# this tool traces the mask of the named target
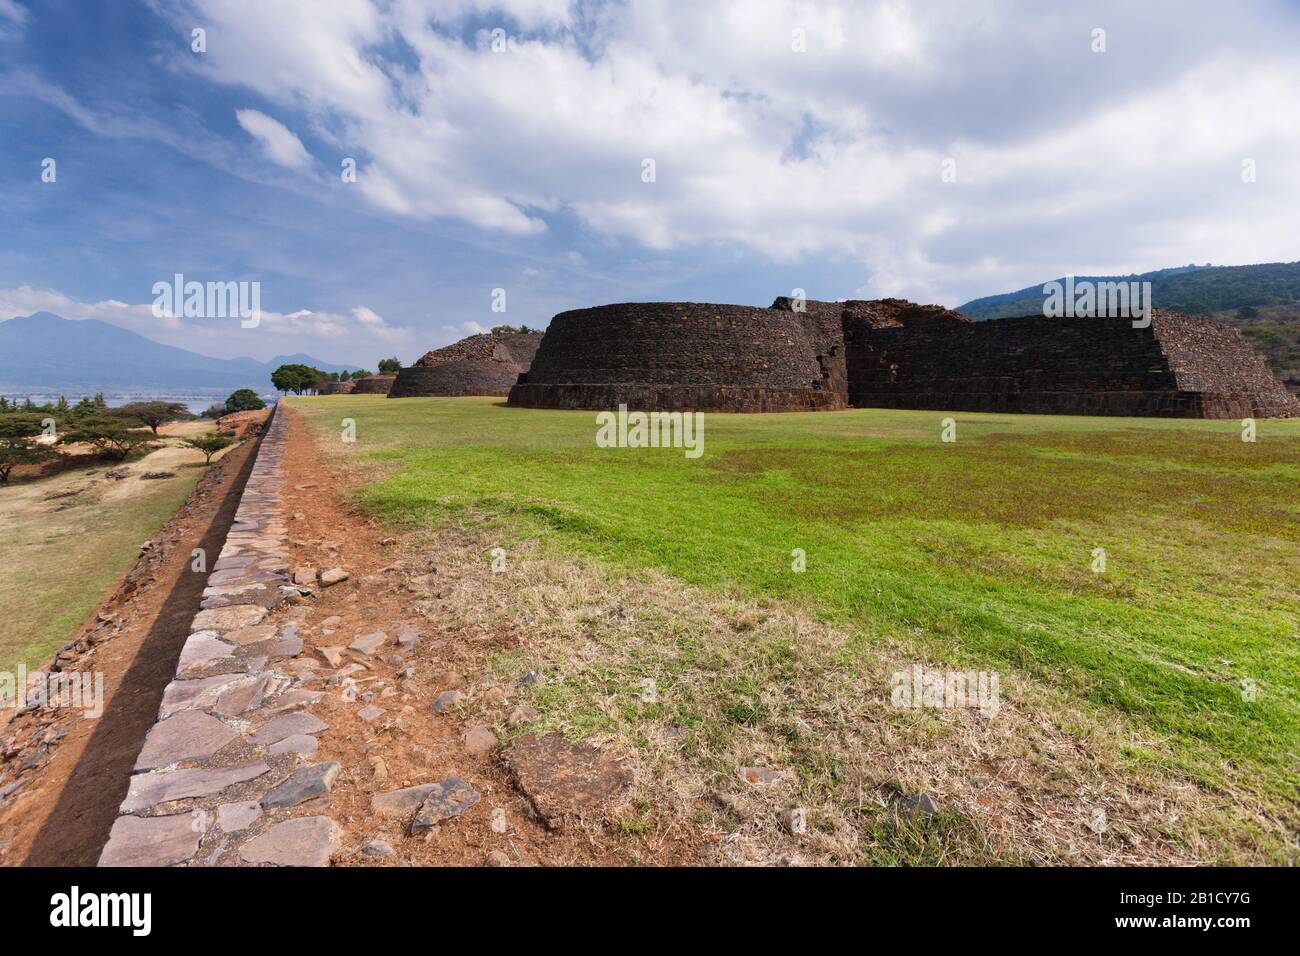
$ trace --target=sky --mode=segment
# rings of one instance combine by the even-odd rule
[[[163,342],[222,358],[296,353],[371,368],[389,354],[404,361],[499,323],[544,327],[554,313],[614,301],[685,300],[764,305],[797,289],[819,299],[899,297],[951,306],[1067,274],[1123,274],[1191,263],[1237,264],[1296,260],[1300,196],[1300,4],[1295,1],[1068,3],[961,0],[858,2],[498,0],[0,0],[0,321],[41,310],[110,322]],[[263,321],[248,329],[235,319],[155,316],[154,284],[180,274],[195,282],[259,282]]]

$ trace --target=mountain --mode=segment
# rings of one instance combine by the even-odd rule
[[[1150,281],[1153,305],[1202,316],[1239,328],[1289,388],[1300,393],[1300,262],[1221,267],[1207,266],[1188,266],[1126,276],[1076,276],[1076,280],[1109,281]],[[1042,313],[1045,283],[1012,292],[976,299],[956,307],[958,311],[975,320]]]
[[[251,358],[219,359],[158,343],[132,332],[97,320],[70,321],[47,311],[0,322],[0,391],[63,391],[80,394],[102,391],[229,391],[246,386],[263,393],[271,390],[270,373],[281,364],[297,361],[325,371],[344,371],[347,367],[320,361],[307,355],[283,356],[264,363]]]
[[[1124,276],[1076,276],[1076,281],[1150,281],[1153,305],[1192,314],[1205,315],[1247,307],[1280,306],[1300,303],[1300,262],[1234,266],[1186,266]],[[956,308],[973,320],[1042,313],[1044,299],[1043,282],[1014,292],[974,299]],[[1054,281],[1065,282],[1063,276]]]

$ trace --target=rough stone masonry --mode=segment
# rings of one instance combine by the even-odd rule
[[[179,660],[175,679],[165,690],[157,722],[146,737],[118,817],[100,857],[99,866],[240,865],[327,865],[340,837],[339,825],[324,815],[300,812],[304,802],[328,792],[338,771],[338,764],[303,762],[315,749],[313,735],[328,728],[310,711],[323,695],[304,686],[292,663],[304,647],[294,624],[275,626],[262,623],[272,608],[301,594],[301,587],[291,582],[285,528],[280,512],[281,465],[288,423],[277,409],[267,425],[238,509]]]
[[[1214,418],[1289,417],[1300,414],[1300,407],[1237,330],[1203,319],[1157,309],[1148,328],[1134,328],[1129,318],[1050,318],[1038,315],[975,322],[942,307],[895,299],[797,303],[781,296],[768,309],[698,303],[627,303],[561,313],[553,319],[531,364],[511,390],[507,404],[529,407],[611,409],[623,403],[641,410],[750,411],[800,411],[869,407],[1067,414]]]

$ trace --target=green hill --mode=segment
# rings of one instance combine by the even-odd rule
[[[1234,266],[1186,266],[1124,276],[1076,276],[1076,281],[1150,281],[1153,305],[1208,317],[1240,328],[1264,356],[1277,374],[1293,388],[1300,388],[1300,262]],[[1013,292],[980,298],[958,306],[957,310],[975,320],[1040,313],[1043,307],[1042,283]]]

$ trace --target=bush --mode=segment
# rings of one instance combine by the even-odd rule
[[[59,438],[59,444],[87,444],[92,446],[100,457],[116,460],[123,460],[136,451],[153,447],[150,434],[130,427],[125,419],[101,416],[97,417],[87,417],[74,421],[68,430]]]
[[[201,417],[207,419],[217,419],[222,417],[228,413],[225,404],[221,403],[214,403],[204,410]]]
[[[8,413],[0,416],[0,483],[7,483],[14,467],[25,464],[35,464],[60,457],[60,452],[39,442],[35,440],[43,431],[42,416],[19,413]]]
[[[227,413],[233,413],[245,411],[259,410],[265,408],[265,402],[252,390],[245,387],[232,393],[225,402],[225,409]]]
[[[135,402],[109,410],[106,414],[111,417],[120,418],[149,427],[154,435],[157,435],[158,427],[165,422],[193,420],[195,416],[181,403],[158,401]]]
[[[214,432],[183,440],[182,444],[202,452],[205,456],[205,465],[210,464],[213,454],[234,444],[236,440],[233,435]]]

